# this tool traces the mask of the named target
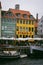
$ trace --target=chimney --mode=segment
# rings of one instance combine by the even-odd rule
[[[2,8],[1,5],[1,1],[0,4],[0,10]]]
[[[20,7],[19,4],[16,4],[15,7],[16,10],[19,10]]]
[[[36,20],[38,23],[38,12],[36,15]]]

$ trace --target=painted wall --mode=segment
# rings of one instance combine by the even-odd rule
[[[37,32],[37,34],[41,37],[43,37],[43,15],[38,23]]]
[[[11,18],[2,18],[2,36],[7,37],[15,37],[16,24],[16,20]]]
[[[21,22],[20,18],[17,22],[16,27],[17,27],[16,30],[16,35],[19,37],[32,37],[33,36],[34,38],[35,29],[34,25],[34,21],[30,20],[32,21],[26,20],[25,20],[24,24],[23,21],[24,21],[23,19],[21,24],[20,20]],[[33,32],[32,30],[33,27]],[[28,23],[26,23],[27,21]],[[30,27],[30,31],[29,29]],[[29,23],[29,22],[30,22],[31,23]],[[18,30],[17,31],[17,29],[18,29]]]

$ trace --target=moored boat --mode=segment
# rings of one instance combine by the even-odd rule
[[[27,54],[22,54],[21,53],[20,58],[24,58],[27,57]]]
[[[30,46],[30,53],[31,57],[43,57],[43,47],[41,46]]]
[[[0,52],[0,59],[8,59],[19,58],[20,57],[20,53],[16,51],[2,51],[4,52]]]

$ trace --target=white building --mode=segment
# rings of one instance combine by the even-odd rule
[[[39,37],[43,37],[43,15],[38,23],[37,32],[37,33]]]

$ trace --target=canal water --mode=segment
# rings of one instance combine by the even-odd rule
[[[40,59],[37,59],[33,58],[35,59],[31,58],[21,58],[23,59],[19,59],[7,60],[3,59],[5,60],[0,60],[0,65],[43,65],[43,59],[38,58]]]

